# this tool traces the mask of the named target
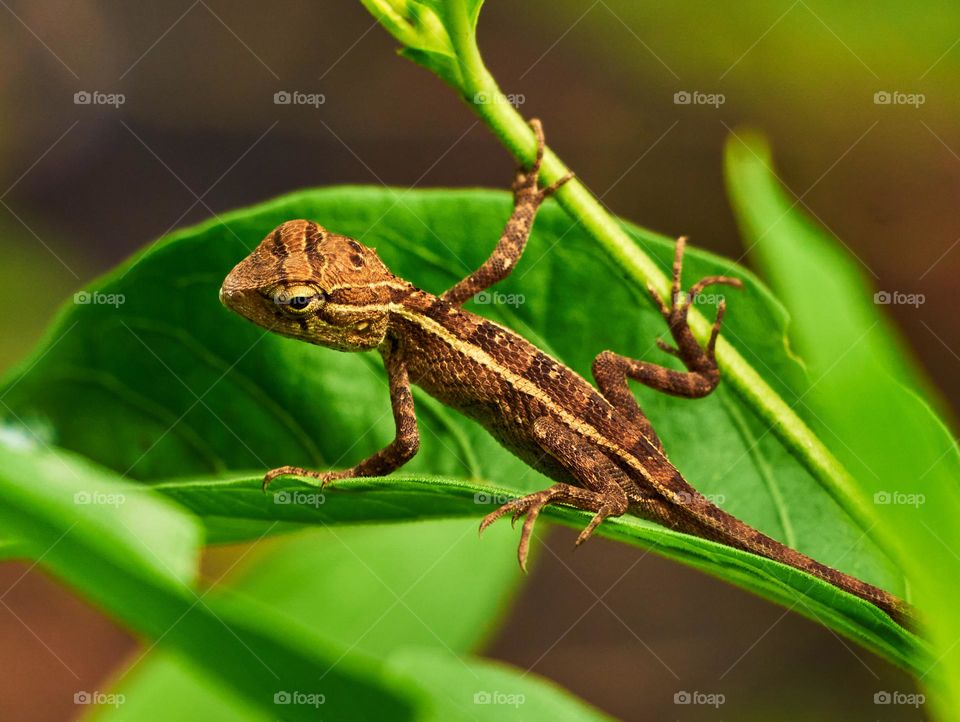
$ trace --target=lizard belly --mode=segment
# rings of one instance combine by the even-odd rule
[[[542,403],[531,396],[515,389],[493,374],[486,374],[482,368],[462,367],[455,373],[436,373],[436,366],[408,361],[408,369],[412,382],[445,405],[456,410],[480,424],[504,447],[530,466],[553,479],[571,483],[576,481],[541,449],[530,432],[533,423],[538,417],[551,413]],[[473,374],[473,378],[481,382],[464,388],[459,372]]]
[[[531,430],[534,422],[542,416],[552,416],[564,423],[585,410],[608,426],[617,414],[606,400],[584,379],[511,331],[464,311],[452,313],[446,313],[444,328],[428,333],[432,325],[411,323],[403,335],[403,354],[411,381],[447,406],[455,409],[479,423],[504,446],[527,464],[555,480],[573,483],[578,481],[539,446]]]

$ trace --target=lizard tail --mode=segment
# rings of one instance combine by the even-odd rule
[[[683,494],[684,507],[693,520],[691,533],[779,562],[808,573],[840,589],[867,601],[881,609],[900,625],[912,629],[918,627],[918,618],[914,607],[887,591],[821,563],[802,553],[785,545],[766,535],[721,509],[688,486],[691,490]],[[678,529],[684,531],[682,523]]]

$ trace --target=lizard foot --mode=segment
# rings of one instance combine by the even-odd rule
[[[480,533],[497,520],[509,513],[514,523],[526,514],[521,533],[521,537],[518,549],[518,559],[521,569],[526,572],[526,566],[533,529],[537,518],[544,507],[551,503],[563,503],[577,508],[595,512],[595,516],[579,536],[576,542],[578,546],[589,538],[600,523],[609,516],[619,516],[627,510],[627,498],[623,491],[616,486],[610,495],[562,483],[557,483],[547,489],[518,498],[504,504],[486,516],[481,522],[479,529]]]
[[[721,299],[717,306],[717,315],[711,330],[711,334],[705,348],[700,346],[693,338],[689,328],[687,318],[689,309],[706,287],[714,285],[726,285],[740,290],[744,284],[738,279],[726,276],[707,276],[693,284],[686,293],[681,290],[682,261],[687,239],[681,236],[677,241],[672,273],[671,302],[668,306],[657,290],[652,285],[647,288],[657,304],[677,343],[677,347],[670,346],[658,339],[657,344],[660,349],[683,360],[688,367],[703,370],[716,369],[715,347],[726,308],[725,300]]]
[[[283,476],[292,476],[312,478],[320,480],[320,485],[321,491],[330,482],[339,479],[348,478],[353,475],[349,470],[345,470],[322,472],[318,472],[313,470],[292,466],[283,466],[269,471],[265,474],[262,484],[262,490],[265,492],[267,488],[274,479]]]
[[[571,171],[550,185],[542,188],[537,184],[543,160],[545,145],[545,137],[540,119],[533,118],[529,123],[534,132],[537,141],[535,159],[530,168],[526,169],[522,167],[517,170],[512,188],[515,196],[520,197],[529,196],[533,198],[533,203],[537,206],[575,176]]]

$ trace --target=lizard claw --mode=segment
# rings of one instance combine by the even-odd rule
[[[561,187],[568,182],[576,177],[575,172],[568,172],[556,181],[539,191],[539,196],[541,200],[543,200],[552,195]]]
[[[587,526],[580,533],[575,543],[575,547],[578,547],[592,536],[597,527],[608,517],[615,514],[614,509],[608,505],[603,505],[595,515]]]
[[[557,497],[562,497],[564,493],[563,488],[552,487],[508,502],[486,516],[481,522],[479,530],[481,533],[495,521],[508,513],[512,513],[512,524],[516,523],[520,518],[526,515],[521,531],[521,537],[518,549],[518,560],[521,570],[526,574],[528,554],[534,526],[537,518],[544,507]]]
[[[264,475],[262,483],[262,491],[265,493],[268,487],[273,480],[279,477],[284,476],[296,475],[301,470],[291,466],[285,466],[270,470]]]
[[[514,194],[518,196],[531,194],[537,206],[566,183],[575,177],[575,173],[569,172],[548,186],[541,188],[538,182],[545,150],[545,139],[540,119],[533,118],[529,122],[536,139],[536,153],[535,158],[529,169],[521,167],[517,171],[513,185]]]

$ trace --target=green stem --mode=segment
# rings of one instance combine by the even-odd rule
[[[805,465],[843,509],[889,553],[898,548],[861,492],[855,480],[790,406],[776,393],[738,351],[721,336],[716,347],[717,360],[725,379],[770,426],[775,434]],[[519,162],[529,163],[535,154],[535,138],[527,122],[514,106],[506,102],[474,102],[479,95],[489,100],[503,97],[498,85],[483,63],[464,3],[459,0],[449,0],[447,5],[452,24],[452,41],[458,57],[462,85],[460,89],[464,99]],[[645,286],[652,286],[666,297],[670,292],[670,280],[655,261],[649,258],[581,182],[574,180],[564,185],[555,196],[559,202],[635,281]],[[570,171],[568,167],[548,148],[544,158],[542,174],[545,183],[552,183]],[[690,310],[689,323],[696,336],[703,341],[709,336],[711,322],[695,309]]]

